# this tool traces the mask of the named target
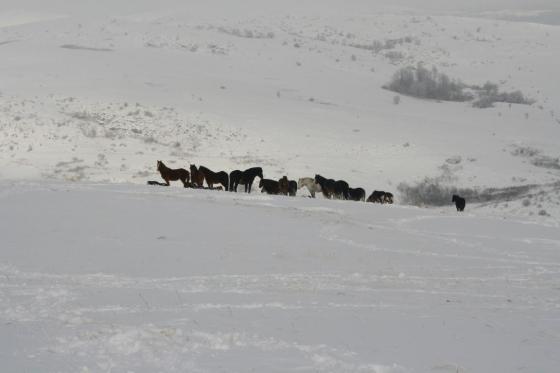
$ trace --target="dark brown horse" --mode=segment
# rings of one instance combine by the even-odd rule
[[[284,195],[288,195],[289,191],[289,181],[287,177],[288,176],[283,176],[282,178],[278,180],[279,186],[279,194]]]
[[[297,181],[291,180],[289,182],[289,196],[296,196],[297,191],[298,187]]]
[[[157,163],[157,170],[160,172],[161,176],[164,180],[166,185],[168,186],[170,185],[169,181],[174,181],[181,180],[185,188],[189,186],[189,172],[183,168],[175,169],[171,169],[166,166],[162,161],[158,160]]]
[[[316,173],[315,178],[315,183],[319,184],[323,193],[324,197],[329,199],[332,198],[335,192],[334,186],[335,182],[333,179],[327,179]]]
[[[261,193],[264,193],[276,195],[280,193],[279,186],[279,182],[275,180],[267,179],[261,179],[259,183],[259,188],[261,188]]]
[[[194,164],[191,164],[190,166],[192,187],[201,188],[203,187],[204,180],[204,176],[197,168]]]
[[[221,184],[226,191],[228,191],[229,185],[229,177],[227,172],[223,171],[215,172],[203,166],[199,166],[199,172],[202,173],[205,180],[209,188],[212,189],[214,184]]]

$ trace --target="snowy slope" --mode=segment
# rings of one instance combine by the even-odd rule
[[[263,165],[267,177],[276,178],[286,174],[293,178],[320,173],[347,180],[352,186],[396,191],[396,185],[439,176],[448,159],[459,160],[451,168],[453,186],[483,188],[535,185],[534,190],[515,199],[530,198],[531,208],[514,210],[497,201],[504,211],[528,216],[543,210],[557,219],[560,212],[558,187],[548,188],[559,179],[560,96],[556,77],[560,28],[555,26],[468,17],[456,12],[418,11],[402,0],[388,6],[380,1],[357,1],[351,5],[336,1],[320,2],[246,2],[244,8],[216,0],[203,5],[190,2],[103,2],[91,7],[64,0],[48,6],[36,1],[17,2],[7,1],[0,11],[1,84],[0,89],[0,178],[31,178],[144,183],[158,158],[181,167],[192,162],[223,170]],[[399,67],[423,62],[469,84],[498,83],[503,90],[519,90],[536,101],[535,105],[499,105],[491,109],[474,109],[467,103],[444,103],[402,97],[399,105],[393,104],[394,93],[381,89]],[[372,44],[398,40],[393,47],[371,50]],[[538,159],[519,156],[519,149],[529,149]],[[544,205],[534,197],[544,192]]]
[[[560,235],[558,228],[513,220],[424,209],[342,202],[129,185],[46,183],[2,183],[0,226],[0,360],[3,371],[80,372],[251,372],[556,372],[559,363],[560,329],[559,311]]]

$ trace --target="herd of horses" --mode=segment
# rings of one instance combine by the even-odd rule
[[[166,166],[162,161],[157,160],[157,169],[165,183],[151,181],[147,184],[169,186],[171,181],[181,181],[185,188],[204,188],[204,181],[208,188],[237,192],[239,185],[243,185],[245,193],[251,193],[251,189],[256,177],[260,177],[259,186],[262,193],[277,195],[296,196],[298,190],[305,187],[313,199],[320,192],[325,198],[368,202],[386,204],[393,204],[394,198],[392,193],[381,191],[375,191],[366,199],[366,191],[362,188],[351,188],[346,181],[329,179],[317,174],[314,178],[300,178],[297,182],[284,176],[280,180],[264,179],[262,167],[253,167],[243,171],[235,170],[229,173],[223,171],[215,172],[203,166],[196,167],[193,163],[188,170],[182,168],[172,169]]]

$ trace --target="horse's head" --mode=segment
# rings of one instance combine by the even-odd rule
[[[259,188],[262,188],[263,186],[263,178],[261,178],[259,184]]]
[[[457,201],[459,197],[457,195],[453,195],[452,198],[452,202],[456,202]]]
[[[263,172],[262,168],[259,167],[257,170],[257,177],[258,175],[261,180],[263,179]]]
[[[158,160],[157,163],[157,170],[160,171],[162,167],[163,163],[162,161]]]
[[[315,183],[319,183],[319,182],[322,178],[322,176],[318,174],[316,174],[314,179],[315,181]]]
[[[190,168],[191,173],[198,171],[195,165],[193,163],[192,165],[191,163]]]

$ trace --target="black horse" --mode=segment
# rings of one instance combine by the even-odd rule
[[[298,187],[298,186],[297,182],[293,180],[289,180],[289,189],[288,187],[289,196],[296,196],[297,191]]]
[[[237,186],[242,177],[243,171],[239,170],[235,170],[229,173],[229,191],[232,192],[237,192]]]
[[[461,212],[464,211],[466,204],[466,200],[463,198],[457,195],[453,195],[452,198],[452,202],[454,202],[457,210]]]
[[[258,176],[262,181],[263,177],[263,171],[261,167],[253,167],[241,172],[241,171],[237,170],[230,172],[230,190],[236,191],[239,184],[245,185],[245,192],[249,193],[251,192],[251,188],[255,178]]]
[[[373,191],[371,195],[368,197],[367,202],[376,203],[384,203],[385,192],[383,191],[379,191],[375,190],[377,191]]]
[[[364,189],[362,188],[349,188],[348,191],[348,199],[354,201],[365,201],[365,196],[366,194]]]
[[[322,192],[325,198],[331,199],[334,194],[334,187],[335,181],[332,179],[327,179],[322,176],[316,173],[315,178],[315,182],[321,186]]]
[[[278,181],[269,179],[264,179],[262,177],[259,183],[259,188],[261,188],[261,192],[266,192],[267,194],[271,194],[276,195],[280,193],[280,184]]]
[[[228,174],[224,171],[215,172],[203,166],[199,166],[198,171],[203,174],[207,184],[210,189],[213,189],[213,184],[221,184],[226,191],[228,190],[229,186],[229,178]]]
[[[383,202],[389,204],[393,204],[394,200],[394,197],[392,193],[388,192],[386,192],[383,198]]]
[[[349,186],[347,182],[343,180],[339,180],[334,183],[334,197],[338,199],[340,199],[347,200],[349,196],[348,195]]]

